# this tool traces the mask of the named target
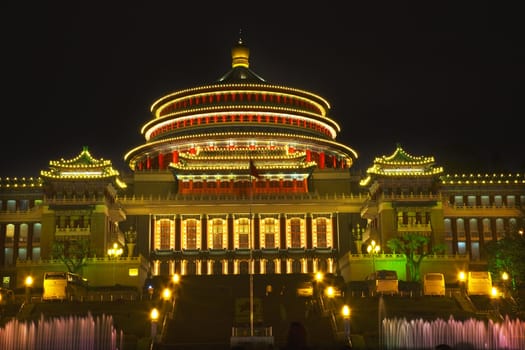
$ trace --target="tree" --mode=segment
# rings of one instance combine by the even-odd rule
[[[55,240],[52,245],[52,251],[53,257],[63,262],[66,266],[69,272],[78,273],[82,267],[86,265],[86,261],[90,254],[90,240],[86,238],[82,238],[80,239]]]
[[[510,232],[501,239],[496,241],[490,241],[485,246],[485,250],[487,254],[487,259],[489,271],[495,276],[500,276],[503,272],[507,272],[510,278],[510,287],[514,292],[525,279],[525,262],[524,258],[525,244],[525,239],[522,232]]]
[[[387,246],[394,252],[399,252],[405,255],[407,264],[409,271],[409,280],[416,282],[420,282],[420,266],[422,261],[426,256],[444,252],[447,247],[443,244],[439,244],[433,247],[430,251],[426,251],[423,249],[430,241],[430,237],[412,233],[410,233],[405,235],[387,240]]]

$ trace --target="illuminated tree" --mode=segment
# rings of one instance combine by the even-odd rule
[[[399,237],[393,238],[387,241],[387,245],[392,251],[401,253],[405,255],[409,273],[409,281],[420,282],[420,266],[422,261],[426,256],[444,252],[446,248],[445,244],[440,244],[433,247],[429,252],[424,249],[430,243],[430,237],[411,233]]]
[[[524,257],[525,245],[525,239],[522,231],[514,231],[507,234],[500,240],[488,242],[485,246],[489,271],[495,276],[500,276],[504,272],[508,273],[510,280],[510,286],[512,291],[516,291],[519,286],[525,279],[525,261]]]
[[[55,240],[52,245],[52,252],[53,258],[58,259],[65,264],[69,272],[78,273],[85,264],[90,254],[90,240],[85,238],[81,239]]]

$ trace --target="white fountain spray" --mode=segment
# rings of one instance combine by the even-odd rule
[[[37,322],[31,321],[24,322],[13,319],[0,328],[0,349],[14,349],[37,350],[47,349],[60,350],[69,350],[73,349],[84,350],[117,350],[122,348],[123,335],[121,331],[119,336],[113,325],[112,316],[105,315],[94,317],[89,313],[87,316],[74,316],[50,318],[44,318],[43,314]],[[117,346],[119,338],[121,345]]]

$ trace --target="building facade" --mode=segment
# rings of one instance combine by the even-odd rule
[[[108,282],[100,276],[118,261],[120,284],[140,284],[146,275],[197,274],[310,274],[319,271],[343,275],[347,279],[363,279],[343,271],[356,258],[369,259],[364,249],[373,238],[382,248],[381,253],[388,253],[387,239],[408,233],[417,233],[431,238],[428,249],[437,244],[447,243],[447,255],[460,256],[470,261],[484,262],[483,246],[486,242],[499,239],[507,232],[524,228],[525,180],[522,174],[489,174],[447,175],[431,156],[412,156],[398,144],[391,155],[376,158],[365,175],[353,172],[352,166],[359,155],[352,148],[337,141],[341,127],[330,115],[330,104],[323,98],[310,92],[267,82],[249,67],[249,49],[239,40],[233,48],[231,69],[214,83],[170,93],[158,99],[151,107],[151,119],[140,129],[145,142],[134,147],[124,156],[131,174],[124,176],[107,160],[93,158],[86,146],[75,159],[54,161],[36,178],[0,178],[0,270],[4,287],[21,286],[21,274],[61,267],[58,257],[70,255],[79,242],[88,242],[84,272],[95,286]],[[122,256],[113,256],[111,249],[115,243],[124,250]]]

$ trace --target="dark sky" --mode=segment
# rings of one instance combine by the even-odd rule
[[[350,1],[316,2],[315,8],[304,2],[214,2],[146,1],[143,5],[118,1],[92,2],[55,1],[27,3],[13,1],[0,4],[2,28],[2,92],[3,124],[0,142],[0,176],[38,176],[51,160],[74,157],[87,145],[94,157],[112,160],[117,168],[124,170],[123,156],[127,151],[144,142],[139,128],[150,119],[149,108],[156,99],[170,92],[214,82],[231,68],[230,51],[242,27],[244,41],[251,51],[250,68],[271,83],[281,84],[318,93],[332,104],[331,116],[341,124],[342,131],[337,140],[355,149],[360,156],[353,169],[367,170],[375,156],[390,155],[398,142],[412,155],[434,156],[447,172],[525,171],[523,114],[524,44],[518,9],[502,2],[444,2]]]

